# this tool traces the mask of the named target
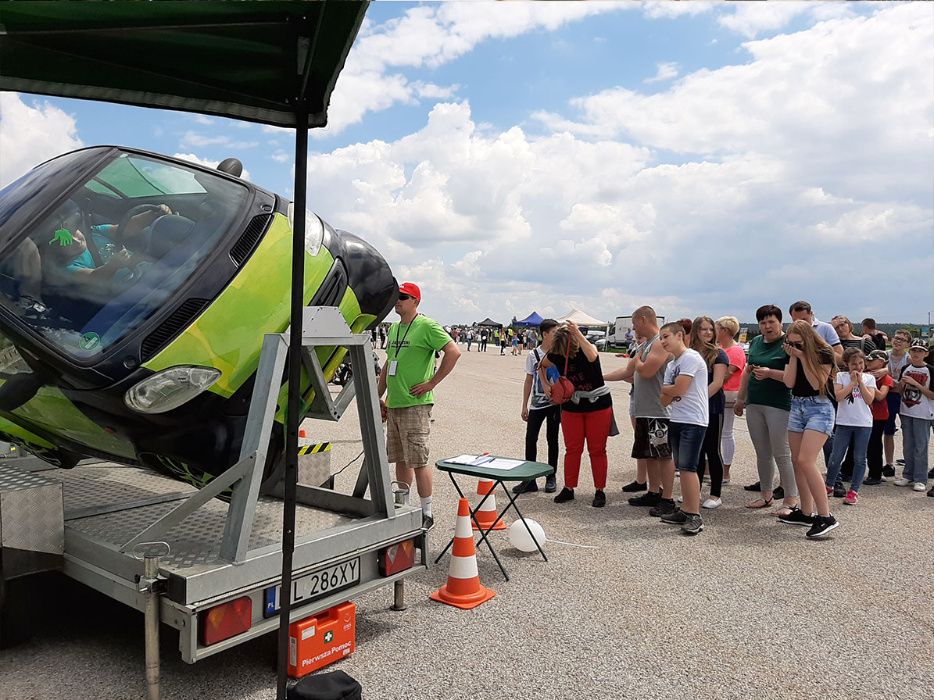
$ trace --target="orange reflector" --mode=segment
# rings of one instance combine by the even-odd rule
[[[252,622],[252,600],[246,596],[214,607],[200,614],[200,636],[202,645],[209,646],[237,635],[250,629]]]
[[[407,540],[379,550],[378,555],[378,564],[380,575],[384,577],[390,576],[410,568],[414,565],[415,559],[415,540]]]

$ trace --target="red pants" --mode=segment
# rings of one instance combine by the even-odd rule
[[[586,438],[595,489],[603,490],[606,485],[608,465],[606,446],[612,419],[612,407],[597,411],[581,413],[564,410],[561,415],[561,423],[566,451],[564,465],[564,486],[572,489],[577,487],[584,444]]]

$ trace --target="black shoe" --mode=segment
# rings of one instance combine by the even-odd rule
[[[932,486],[932,488],[927,492],[927,496],[930,497],[934,497],[934,486]]]
[[[546,477],[546,481],[544,491],[547,493],[553,493],[557,490],[556,483],[556,475],[551,475]]]
[[[870,477],[863,480],[863,485],[873,486],[876,485],[880,485],[882,482],[881,478]]]
[[[814,524],[806,534],[807,538],[814,539],[822,538],[828,535],[830,531],[838,527],[839,523],[832,515],[825,517],[816,515]]]
[[[432,516],[423,514],[422,528],[427,531],[432,529],[434,526],[434,521]]]
[[[761,490],[761,486],[759,480],[753,484],[748,485],[743,487],[745,491],[757,492]]]
[[[895,467],[889,464],[885,464],[883,468],[882,473],[884,477],[894,477],[896,474]]]
[[[661,521],[668,524],[684,525],[688,519],[688,515],[678,508],[675,511],[661,516]]]
[[[833,497],[840,498],[845,497],[847,490],[842,482],[836,482],[833,487]]]
[[[562,503],[570,501],[574,499],[574,493],[573,489],[568,488],[564,487],[560,493],[554,498],[554,503]]]
[[[660,498],[658,504],[649,510],[649,515],[653,517],[661,517],[675,512],[677,508],[673,499],[668,499]]]
[[[682,533],[686,535],[696,535],[703,531],[704,527],[702,519],[698,514],[688,514],[686,522],[681,527]]]
[[[810,526],[814,526],[815,517],[804,514],[797,506],[788,515],[784,516],[779,516],[778,520],[782,523],[791,525]]]
[[[536,492],[539,490],[536,479],[521,482],[512,488],[512,492],[516,494],[520,494]]]
[[[773,499],[784,499],[785,493],[783,487],[779,486],[779,487],[775,488],[773,492]]]
[[[930,479],[934,479],[934,468],[932,468],[928,473],[928,478]]]
[[[641,483],[635,480],[622,487],[622,491],[627,492],[638,492],[647,491],[647,483]]]
[[[662,498],[659,492],[648,492],[639,496],[631,497],[628,499],[628,503],[633,506],[652,507],[656,506]]]
[[[592,506],[596,508],[601,508],[605,506],[606,500],[605,491],[597,489],[595,493],[594,500],[593,498]]]

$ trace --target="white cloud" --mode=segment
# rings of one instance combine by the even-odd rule
[[[743,2],[731,3],[734,12],[719,17],[718,22],[724,27],[749,38],[753,38],[763,33],[772,32],[783,29],[795,19],[807,14],[818,20],[851,16],[852,12],[844,2],[827,2],[789,1],[777,2]]]
[[[583,3],[480,3],[458,2],[418,6],[407,11],[402,17],[377,25],[366,21],[350,53],[331,100],[328,128],[311,131],[311,137],[320,139],[339,132],[352,124],[359,123],[367,112],[384,110],[395,104],[411,104],[420,99],[445,99],[455,96],[458,87],[433,85],[409,80],[399,69],[425,67],[434,68],[463,56],[483,41],[515,37],[531,31],[553,31],[568,23],[597,14],[631,9],[636,6],[626,3],[596,1]],[[649,14],[659,11],[653,3],[646,3],[646,10]],[[692,6],[691,11],[700,11],[702,3],[677,3]]]
[[[184,148],[214,146],[221,146],[225,148],[240,150],[256,148],[261,144],[257,141],[250,141],[236,140],[227,135],[222,134],[210,135],[194,131],[186,131],[183,135],[180,142],[180,147]]]
[[[208,158],[204,158],[191,153],[176,153],[171,157],[181,160],[200,165],[214,170],[221,161]],[[251,180],[251,174],[245,167],[240,176],[241,179],[246,180]]]
[[[530,310],[560,315],[573,304],[608,320],[648,300],[671,316],[732,313],[748,319],[759,304],[809,298],[828,315],[882,306],[882,319],[913,313],[926,301],[906,300],[897,285],[881,285],[868,300],[862,279],[840,261],[846,257],[871,261],[877,279],[912,278],[929,281],[917,297],[934,297],[934,210],[931,203],[934,178],[932,20],[926,7],[909,5],[887,8],[869,17],[834,19],[793,34],[748,43],[749,62],[690,74],[657,96],[613,89],[576,101],[585,118],[575,123],[557,115],[542,136],[515,127],[500,132],[477,126],[466,101],[436,105],[421,130],[392,142],[371,141],[315,155],[311,161],[315,205],[329,220],[365,236],[386,255],[398,277],[415,279],[426,289],[424,311],[448,322],[527,315]],[[673,150],[677,162],[661,160]]]
[[[648,84],[670,80],[678,76],[679,72],[679,65],[675,62],[665,62],[657,64],[657,70],[655,75],[642,81]]]
[[[74,118],[60,109],[40,100],[31,98],[24,99],[17,93],[0,92],[0,188],[22,175],[36,165],[52,157],[84,146],[78,135]]]
[[[915,192],[919,183],[906,176],[928,162],[931,152],[917,146],[932,143],[931,67],[934,63],[934,29],[928,7],[921,4],[896,6],[871,16],[827,21],[800,32],[744,44],[752,57],[748,63],[688,74],[666,91],[648,95],[625,89],[612,89],[572,101],[583,117],[575,123],[557,114],[537,114],[546,125],[591,137],[616,138],[624,136],[653,147],[684,154],[721,158],[736,152],[782,153],[792,166],[818,180],[828,177],[857,184],[865,196],[882,187],[893,192],[904,186]],[[870,145],[873,155],[871,171],[854,167],[858,159],[864,166]]]

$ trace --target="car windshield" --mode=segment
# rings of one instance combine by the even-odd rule
[[[67,355],[81,362],[92,362],[163,306],[191,276],[222,234],[229,229],[248,203],[249,189],[225,178],[142,155],[119,153],[100,166],[24,230],[16,233],[0,260],[0,304]],[[0,221],[7,203],[43,196],[43,178],[25,177],[3,192],[0,202]],[[24,194],[20,188],[34,188],[38,191]]]

